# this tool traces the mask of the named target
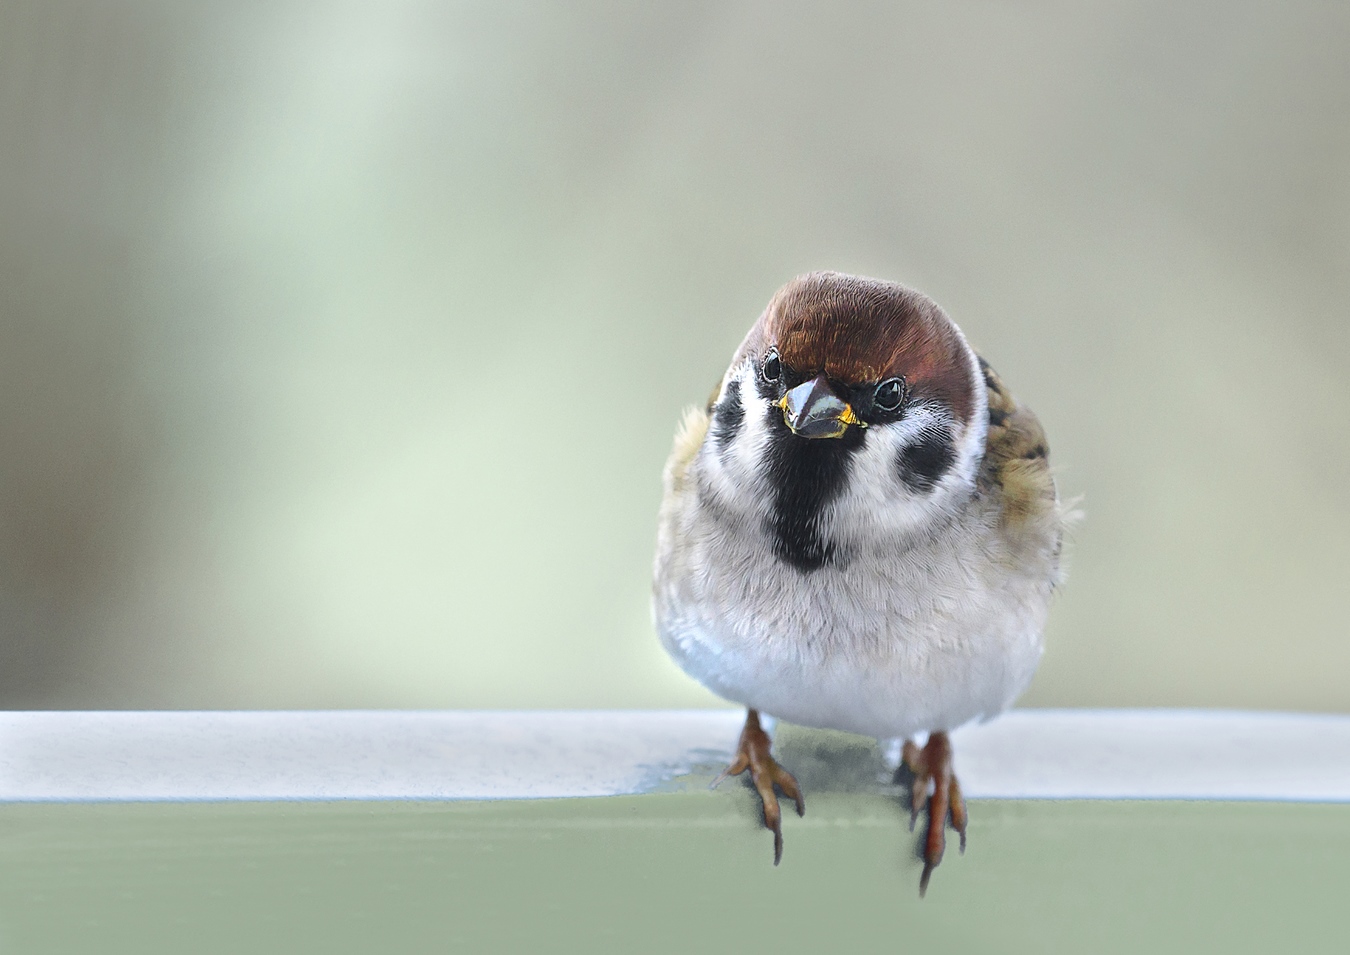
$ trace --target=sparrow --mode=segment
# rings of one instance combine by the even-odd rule
[[[774,760],[760,713],[805,726],[904,740],[901,759],[912,774],[911,823],[927,807],[920,894],[943,857],[948,822],[966,842],[967,811],[953,767],[950,731],[972,720],[988,720],[1008,708],[1030,682],[1043,652],[1043,625],[1058,582],[1066,517],[1049,466],[1047,442],[1037,418],[1016,400],[942,309],[928,297],[901,284],[833,272],[816,272],[796,278],[778,291],[745,337],[706,407],[686,411],[664,471],[653,582],[653,617],[662,645],[686,674],[748,711],[734,759],[717,781],[749,771],[774,840],[774,864],[781,862],[783,841],[777,787],[804,813],[803,796],[795,778]]]

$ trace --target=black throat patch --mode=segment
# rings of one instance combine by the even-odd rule
[[[863,444],[864,436],[860,428],[850,428],[839,438],[808,439],[794,435],[785,423],[781,409],[770,407],[767,417],[769,440],[765,460],[766,474],[773,490],[774,499],[768,527],[779,559],[805,573],[817,570],[836,561],[838,556],[835,546],[821,535],[820,522],[825,507],[842,494],[847,486],[852,456]]]

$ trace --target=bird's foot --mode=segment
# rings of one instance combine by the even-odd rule
[[[967,812],[961,789],[952,768],[952,750],[949,738],[945,732],[933,732],[922,749],[908,739],[904,742],[902,754],[904,763],[912,773],[910,831],[914,828],[918,815],[926,806],[928,810],[928,829],[923,851],[924,867],[920,882],[920,897],[925,894],[932,871],[941,862],[945,847],[945,831],[948,820],[960,836],[960,852],[964,852],[966,844]]]
[[[793,775],[780,766],[771,756],[771,741],[760,725],[757,711],[750,708],[738,744],[737,753],[731,764],[713,781],[710,788],[716,788],[726,777],[738,775],[749,768],[752,781],[762,800],[764,824],[774,833],[774,865],[778,865],[781,860],[783,843],[781,824],[781,811],[775,789],[775,785],[787,796],[794,799],[798,816],[804,815],[804,802],[799,786]]]

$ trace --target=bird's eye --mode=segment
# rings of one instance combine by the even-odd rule
[[[771,349],[765,359],[762,368],[762,375],[766,381],[777,381],[781,373],[781,363],[776,349]]]
[[[896,411],[900,406],[904,397],[905,383],[903,378],[892,378],[880,383],[875,390],[873,402],[874,407],[883,411]]]

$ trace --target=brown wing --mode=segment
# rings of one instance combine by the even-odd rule
[[[1047,519],[1057,525],[1060,519],[1055,483],[1050,470],[1045,434],[1036,416],[1026,407],[1019,405],[987,362],[980,358],[979,362],[987,387],[989,424],[985,456],[979,477],[981,488],[1002,496],[1002,520],[1005,532],[1012,536],[1044,529]]]

